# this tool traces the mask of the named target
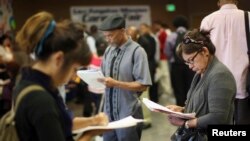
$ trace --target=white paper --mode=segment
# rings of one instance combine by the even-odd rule
[[[150,99],[144,98],[143,98],[142,102],[143,100],[143,102],[146,106],[148,108],[152,111],[157,111],[169,114],[171,114],[177,117],[185,119],[191,119],[195,118],[195,115],[197,114],[193,113],[185,113],[177,112],[173,111],[168,108],[158,104],[154,102],[149,100]]]
[[[117,121],[111,122],[107,125],[105,126],[88,126],[88,127],[76,130],[73,131],[73,134],[77,134],[75,138],[75,139],[79,139],[77,138],[81,137],[82,133],[87,132],[85,131],[96,130],[102,130],[100,129],[105,130],[116,129],[130,127],[137,125],[137,123],[144,122],[144,120],[142,119],[136,119],[131,116],[129,116],[127,117]]]
[[[104,76],[101,71],[102,70],[96,69],[92,69],[88,70],[81,70],[77,71],[77,75],[91,87],[98,89],[104,89],[105,87],[105,85],[101,82],[97,81],[99,80],[97,79],[104,78]]]

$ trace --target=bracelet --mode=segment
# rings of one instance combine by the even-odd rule
[[[186,129],[189,129],[188,121],[189,120],[185,121],[184,125]]]

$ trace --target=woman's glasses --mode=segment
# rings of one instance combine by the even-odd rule
[[[200,52],[201,51],[197,51],[195,55],[190,59],[189,59],[186,61],[183,62],[187,65],[191,65],[189,64],[193,65],[194,64],[194,60]]]
[[[183,39],[183,43],[186,44],[192,43],[196,44],[200,44],[203,45],[203,41],[197,41],[193,39],[189,38],[191,37],[187,37]]]

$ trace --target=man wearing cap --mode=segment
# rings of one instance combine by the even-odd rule
[[[98,29],[103,31],[107,41],[108,41],[109,45],[104,54],[103,60],[101,68],[103,73],[105,77],[104,82],[106,86],[105,93],[104,111],[109,117],[109,121],[116,121],[131,115],[135,118],[143,119],[141,104],[138,98],[143,91],[146,90],[149,85],[151,85],[151,80],[149,70],[147,57],[146,53],[142,47],[131,39],[126,33],[125,26],[125,20],[122,16],[118,15],[113,15],[106,18]],[[138,125],[136,126],[127,128],[119,129],[108,132],[103,135],[105,141],[139,141],[141,137],[142,125]]]

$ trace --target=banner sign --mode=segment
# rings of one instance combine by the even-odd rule
[[[150,6],[140,5],[138,6],[74,6],[70,8],[71,19],[74,21],[84,23],[86,24],[88,28],[92,25],[94,25],[99,26],[102,22],[107,16],[115,14],[119,14],[125,17],[126,19],[126,26],[131,26],[129,25],[137,26],[137,27],[142,23],[151,24],[151,17]]]

